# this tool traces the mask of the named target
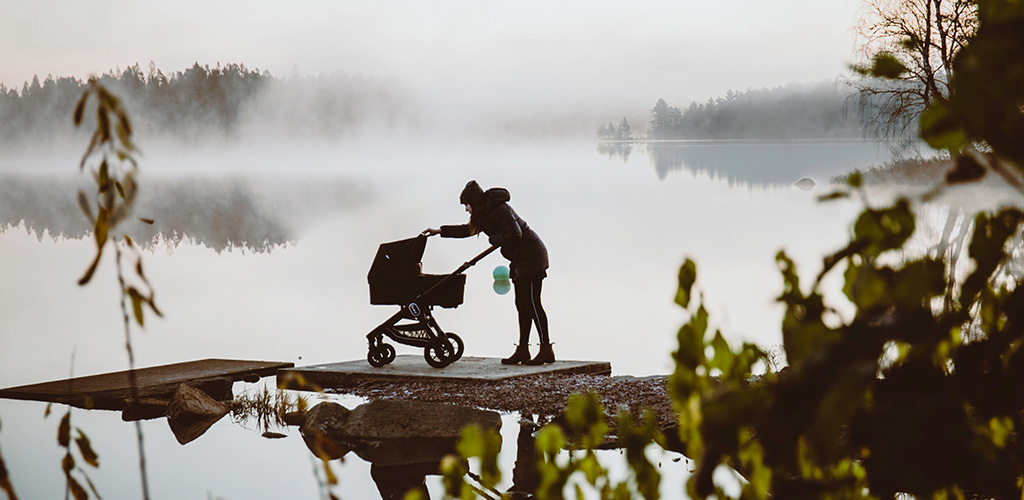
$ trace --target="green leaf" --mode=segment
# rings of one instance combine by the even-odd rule
[[[689,322],[683,325],[677,333],[678,349],[674,354],[676,365],[692,371],[704,362],[704,338],[707,330],[708,314],[702,304],[698,309],[697,313],[692,316]]]
[[[901,46],[909,51],[916,51],[923,45],[922,41],[919,37],[915,36],[911,36],[899,42]]]
[[[860,188],[863,184],[863,174],[859,171],[854,171],[848,176],[847,181],[847,185],[853,188]]]
[[[675,297],[675,302],[684,308],[688,308],[691,298],[691,291],[696,279],[696,265],[691,259],[687,258],[683,265],[680,268],[678,275],[678,286],[677,293]]]
[[[605,411],[595,392],[591,391],[585,394],[574,393],[569,397],[565,411],[565,418],[573,433],[582,433],[585,447],[592,448],[600,444],[609,428],[605,422]]]
[[[73,122],[76,127],[80,125],[83,117],[85,107],[89,94],[88,89],[82,93],[74,109],[73,116]]]
[[[535,444],[537,451],[549,457],[553,457],[559,453],[566,447],[566,439],[560,427],[556,425],[546,425],[537,432]]]
[[[9,500],[18,500],[18,498],[14,491],[12,483],[10,481],[9,474],[2,456],[0,456],[0,490],[5,492]]]
[[[783,281],[783,291],[778,300],[788,304],[804,299],[800,288],[800,283],[795,264],[784,251],[779,251],[776,255],[776,262],[782,275]]]
[[[892,54],[887,52],[883,52],[875,55],[872,62],[871,74],[876,77],[891,79],[897,79],[907,72],[907,68]]]
[[[103,247],[99,248],[95,257],[91,264],[84,275],[78,282],[79,286],[83,286],[88,283],[91,279],[94,273],[97,268],[102,256]]]
[[[121,143],[129,151],[133,151],[135,147],[131,140],[131,127],[127,117],[124,112],[119,110],[117,114],[118,120],[118,125],[116,129],[116,132]]]
[[[88,198],[84,191],[79,190],[78,195],[78,201],[79,207],[83,213],[89,221],[89,222],[94,223],[95,219],[92,213]]]
[[[75,461],[73,456],[69,450],[64,456],[62,460],[62,469],[66,475],[70,476],[70,472],[74,469],[75,465]]]
[[[818,202],[825,202],[834,200],[839,199],[848,198],[850,194],[844,191],[835,191],[818,197]]]
[[[337,477],[331,468],[328,460],[321,460],[325,473],[326,479],[329,485],[337,485],[338,481]]]
[[[99,137],[100,135],[97,129],[93,134],[90,143],[82,157],[80,163],[80,171],[84,170],[85,164],[92,153],[97,144],[99,144]]]
[[[823,308],[821,296],[815,293],[809,296],[803,301],[790,304],[784,315],[782,329],[784,347],[787,359],[791,365],[795,365],[833,341],[838,337],[838,333],[828,328],[821,320],[821,312]]]
[[[478,457],[483,454],[485,447],[482,432],[478,425],[472,424],[462,429],[461,437],[456,449],[465,458]]]
[[[606,473],[594,454],[588,454],[576,464],[587,479],[589,483],[593,485],[597,483],[598,479]]]
[[[919,120],[920,136],[934,149],[941,150],[960,151],[968,142],[967,134],[960,125],[960,121],[954,113],[944,104],[938,102],[934,102],[922,112]]]
[[[901,198],[890,208],[879,210],[865,210],[858,218],[854,226],[854,241],[866,244],[863,253],[866,257],[875,258],[884,251],[900,248],[915,230],[915,220],[907,200]]]
[[[70,444],[70,408],[69,410],[62,419],[59,425],[57,439],[58,443],[61,447],[68,448]]]
[[[900,304],[911,307],[924,307],[930,299],[945,294],[946,280],[945,265],[943,261],[928,259],[915,261],[905,264],[903,268],[896,272],[892,278],[893,288],[893,298]]]
[[[1015,233],[1024,216],[1019,209],[1005,209],[990,217],[983,213],[977,214],[974,221],[975,227],[969,247],[969,254],[975,263],[975,268],[965,281],[961,291],[961,305],[966,310],[980,292],[986,288],[989,278],[1006,255],[1005,250],[1007,240]]]
[[[98,178],[99,192],[104,193],[109,187],[110,183],[108,162],[104,159],[101,163],[99,170]]]
[[[411,489],[403,496],[402,500],[429,500],[424,494],[422,490],[418,489]]]
[[[109,219],[110,213],[108,209],[102,206],[98,206],[98,213],[94,229],[94,233],[97,245],[98,248],[102,248],[106,243],[108,237],[109,223]]]
[[[95,468],[99,468],[98,456],[93,449],[87,436],[78,428],[79,438],[76,438],[76,443],[83,459],[86,463]]]
[[[128,287],[127,292],[132,302],[134,315],[139,326],[144,326],[143,312],[142,305],[146,300],[135,287]]]
[[[68,486],[72,495],[75,500],[88,500],[89,497],[87,491],[72,477],[68,474]]]
[[[946,182],[950,184],[964,183],[973,182],[979,180],[985,176],[987,171],[977,160],[974,156],[967,154],[957,155],[954,168],[946,174]]]
[[[888,300],[888,282],[880,271],[869,265],[858,265],[851,263],[844,273],[845,279],[843,290],[844,294],[861,310],[867,310]]]
[[[97,108],[97,132],[99,135],[99,144],[109,142],[111,135],[109,117],[108,117],[105,106],[102,105]]]
[[[734,360],[734,354],[720,331],[716,331],[716,333],[710,344],[714,351],[714,355],[709,365],[710,368],[717,368],[723,372],[723,377],[730,375]]]

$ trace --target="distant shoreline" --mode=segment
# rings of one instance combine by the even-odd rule
[[[597,144],[683,144],[687,145],[716,144],[758,145],[808,144],[849,144],[882,143],[881,139],[834,138],[836,139],[665,139],[661,140],[633,139],[629,140],[623,139],[599,140]]]

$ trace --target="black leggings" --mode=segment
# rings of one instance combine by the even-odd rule
[[[550,343],[548,332],[548,319],[541,302],[541,288],[543,277],[542,276],[518,278],[514,281],[515,297],[515,303],[517,308],[520,331],[520,345],[526,346],[529,342],[532,323],[536,325],[541,344],[546,344]]]

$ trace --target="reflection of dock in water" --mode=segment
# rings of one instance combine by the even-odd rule
[[[207,359],[194,361],[135,369],[135,395],[140,398],[170,398],[181,383],[204,381],[222,378],[229,379],[233,382],[242,380],[255,381],[262,377],[275,375],[279,369],[292,367],[294,363],[219,359]],[[129,370],[110,373],[86,376],[4,389],[0,389],[0,398],[58,403],[86,409],[123,410],[127,401],[132,398],[132,383]]]

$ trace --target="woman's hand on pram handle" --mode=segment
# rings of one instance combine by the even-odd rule
[[[430,236],[436,235],[441,233],[440,229],[429,228],[424,230],[421,234],[429,237]]]

